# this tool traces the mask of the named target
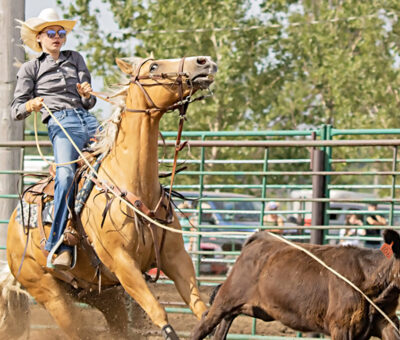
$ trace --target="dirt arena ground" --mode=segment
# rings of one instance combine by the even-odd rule
[[[30,340],[40,340],[44,339],[59,340],[67,340],[67,338],[54,322],[46,310],[37,305],[32,305]],[[134,334],[134,339],[143,340],[161,340],[160,330],[152,324],[148,317],[137,305],[132,316],[132,330]],[[102,315],[99,311],[91,309],[83,309],[82,314],[95,339],[104,340],[110,340],[109,336],[105,335],[106,323]],[[176,291],[174,285],[156,284],[150,284],[151,289],[159,301],[170,307],[183,307],[181,298]],[[183,339],[182,333],[189,334],[197,322],[197,319],[191,314],[168,313],[170,323]],[[266,323],[258,320],[256,324],[257,334],[264,335],[287,336],[295,336],[297,333],[277,322]],[[251,334],[252,324],[252,319],[244,316],[236,319],[233,324],[231,329],[231,333],[242,334]],[[212,288],[208,287],[201,287],[201,294],[205,301],[207,301]],[[179,302],[179,305],[169,305],[175,302]]]

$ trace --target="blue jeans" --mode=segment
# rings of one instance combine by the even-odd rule
[[[76,163],[56,167],[54,202],[54,218],[50,234],[45,246],[46,250],[50,251],[62,236],[65,228],[68,216],[68,207],[72,207],[74,196],[73,178],[76,170]],[[66,109],[52,113],[62,125],[80,150],[86,146],[94,135],[99,125],[97,118],[84,109]],[[49,137],[53,147],[55,162],[60,163],[70,162],[78,158],[79,154],[54,119],[50,118],[47,124]],[[65,250],[70,250],[71,248],[63,244],[58,248],[58,252]]]

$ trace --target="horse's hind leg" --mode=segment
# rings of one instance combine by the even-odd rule
[[[70,339],[82,339],[83,334],[81,326],[83,325],[78,308],[74,304],[73,300],[69,296],[63,287],[61,283],[56,280],[51,274],[43,272],[40,267],[36,264],[38,271],[30,271],[26,273],[22,270],[19,280],[30,294],[39,304],[43,305],[50,314],[61,329],[67,334]],[[28,265],[25,262],[24,267],[28,269]],[[31,270],[36,266],[30,266]]]
[[[88,304],[100,310],[103,314],[107,322],[112,338],[117,339],[128,339],[128,318],[125,303],[124,291],[120,288],[111,288],[99,293],[92,293],[81,298],[80,301]]]

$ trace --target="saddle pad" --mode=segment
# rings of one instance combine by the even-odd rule
[[[29,204],[22,200],[22,205],[23,209],[21,211],[21,201],[17,206],[17,214],[16,219],[19,224],[23,224],[24,226],[28,226],[28,224],[30,228],[37,228],[37,215],[38,213],[37,204]],[[53,221],[54,203],[52,200],[44,204],[44,208],[42,212],[42,218],[43,224],[52,224]],[[24,221],[22,218],[23,215]]]
[[[18,204],[17,209],[17,215],[16,219],[18,223],[23,225],[28,226],[28,222],[31,228],[37,228],[37,204],[30,204],[22,200],[23,210],[22,208],[23,214],[21,213],[21,203]],[[75,213],[79,215],[94,185],[93,181],[90,179],[93,175],[93,171],[90,171],[84,182],[82,189],[78,193],[75,200]],[[42,214],[42,218],[43,224],[52,224],[53,220],[54,210],[54,201],[49,201],[44,204],[44,208]],[[101,162],[105,156],[105,154],[99,155],[92,167],[97,171],[99,169]],[[23,215],[24,221],[22,221],[22,215]]]

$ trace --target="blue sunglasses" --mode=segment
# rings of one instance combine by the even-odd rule
[[[66,30],[62,29],[57,31],[53,30],[51,30],[51,29],[44,32],[45,33],[46,33],[49,38],[54,38],[57,33],[60,38],[65,38],[66,34],[67,34]]]

